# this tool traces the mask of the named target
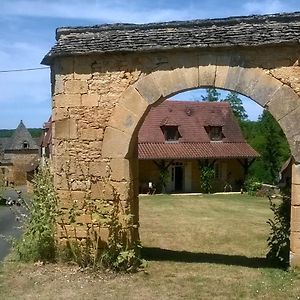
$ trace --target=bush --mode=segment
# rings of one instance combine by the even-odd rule
[[[290,234],[290,215],[291,201],[291,197],[287,196],[284,196],[279,204],[275,204],[269,196],[270,207],[274,214],[274,218],[267,221],[271,228],[270,234],[268,240],[268,246],[269,250],[267,254],[267,258],[279,265],[285,267],[289,266],[289,260],[290,242],[289,238]]]
[[[57,205],[56,196],[54,191],[53,180],[48,164],[46,162],[40,164],[38,172],[34,175],[33,199],[30,203],[24,202],[24,205],[22,209],[27,210],[22,214],[26,216],[23,227],[24,232],[20,241],[16,243],[16,250],[21,261],[51,261],[55,259],[56,252],[55,237],[55,224],[57,213]]]
[[[212,188],[212,184],[215,176],[215,172],[213,167],[211,166],[201,166],[200,169],[201,174],[200,177],[201,182],[200,183],[201,190],[205,193],[207,193],[211,192]]]
[[[250,195],[254,196],[259,189],[261,189],[262,185],[262,183],[258,182],[257,178],[254,177],[250,177],[246,179],[245,184],[245,188],[249,195]]]

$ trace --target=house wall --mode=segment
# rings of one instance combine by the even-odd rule
[[[12,168],[12,182],[16,185],[26,185],[27,179],[26,170],[29,163],[38,156],[38,150],[29,150],[27,154],[25,151],[15,152],[17,153],[11,153],[11,161],[13,165]]]
[[[159,186],[159,172],[158,168],[152,160],[139,160],[139,193],[147,193],[148,191],[148,183],[151,181],[157,189]]]
[[[215,162],[218,166],[219,171],[214,180],[212,186],[212,192],[223,192],[226,184],[230,184],[232,191],[239,191],[244,181],[244,170],[241,164],[235,159],[222,159]],[[157,192],[161,192],[160,188],[159,169],[152,160],[139,160],[139,193],[148,193],[148,182],[151,181],[157,187]],[[183,192],[201,192],[200,168],[198,160],[176,160],[175,162],[182,163],[184,170],[184,188]],[[170,177],[170,181],[167,187],[167,192],[174,192],[174,185],[171,180],[172,163],[169,168]],[[229,186],[226,190],[229,191]],[[212,160],[209,161],[211,164]]]
[[[255,100],[262,106],[268,109],[281,126],[288,140],[297,167],[294,172],[300,172],[300,144],[299,133],[300,87],[299,46],[283,46],[277,47],[265,46],[263,47],[206,49],[141,53],[113,54],[82,56],[70,56],[54,58],[52,67],[53,121],[53,162],[55,186],[60,199],[60,206],[66,210],[76,201],[84,204],[86,199],[113,201],[117,192],[120,204],[126,211],[134,216],[130,222],[136,225],[128,236],[131,241],[138,239],[138,177],[136,148],[138,128],[146,115],[150,105],[159,103],[165,97],[190,89],[212,86],[239,92]],[[300,222],[292,228],[292,240],[291,247],[293,264],[300,264],[300,245],[295,242],[300,234]],[[85,238],[92,220],[78,216],[77,225],[77,238]],[[300,182],[294,181],[292,205],[295,212],[300,206],[300,194],[294,191],[299,191]],[[65,238],[63,231],[58,231],[58,237]]]

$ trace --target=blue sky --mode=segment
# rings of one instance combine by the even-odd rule
[[[300,0],[242,0],[227,1],[223,0],[204,0],[200,1],[180,0],[166,1],[160,0],[138,0],[134,1],[128,0],[85,0],[0,0],[0,71],[13,69],[32,68],[41,67],[40,62],[44,56],[55,42],[55,28],[63,26],[93,25],[97,24],[122,22],[129,23],[140,23],[211,18],[257,14],[300,11]],[[0,73],[0,128],[15,128],[22,118],[27,127],[40,127],[50,114],[50,88],[49,69],[27,72]],[[256,118],[260,111],[253,101],[245,100],[244,104],[251,119]],[[199,91],[192,94],[185,94],[183,98],[190,97],[191,100],[199,98]],[[180,99],[179,95],[175,98]]]

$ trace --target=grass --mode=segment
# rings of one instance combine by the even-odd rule
[[[146,272],[130,275],[123,275],[104,272],[94,274],[74,266],[57,264],[39,265],[17,263],[8,261],[2,266],[0,274],[0,298],[7,299],[143,299],[284,299],[300,299],[300,273],[294,269],[288,272],[271,266],[265,259],[267,238],[269,230],[266,220],[272,216],[267,199],[251,197],[246,195],[170,196],[145,196],[140,198],[140,220],[141,224],[140,235],[144,248],[142,253],[149,263]]]

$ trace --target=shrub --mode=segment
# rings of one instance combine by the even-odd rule
[[[267,258],[276,263],[284,267],[287,267],[289,263],[289,259],[290,243],[289,237],[290,233],[290,216],[291,198],[288,196],[284,196],[279,204],[275,204],[269,196],[270,207],[274,214],[274,218],[267,221],[271,228],[270,234],[268,240],[267,238],[269,250],[267,254]]]
[[[201,190],[205,193],[209,193],[210,191],[211,193],[213,180],[215,176],[215,172],[213,167],[211,166],[201,166],[200,169],[200,180],[201,180],[200,184]]]
[[[245,184],[245,188],[249,195],[256,195],[256,192],[262,187],[262,183],[257,180],[258,179],[254,177],[250,177],[246,179]]]
[[[45,162],[39,165],[38,172],[34,175],[33,198],[31,202],[25,202],[23,199],[24,205],[22,209],[25,210],[21,215],[26,215],[24,225],[22,238],[16,244],[16,250],[21,261],[51,261],[55,259],[56,251],[54,233],[55,235],[55,224],[57,213],[57,205],[56,196],[54,191],[53,180],[48,164]]]

